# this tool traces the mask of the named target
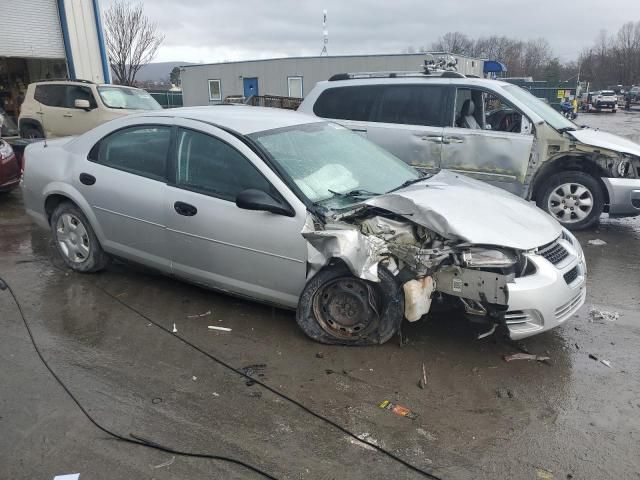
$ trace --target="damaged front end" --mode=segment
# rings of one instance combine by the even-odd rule
[[[302,234],[308,240],[309,279],[333,260],[341,260],[355,277],[377,283],[379,266],[383,267],[394,275],[404,294],[404,317],[410,321],[417,321],[430,311],[432,300],[461,306],[470,317],[493,324],[503,323],[508,301],[508,291],[507,284],[527,271],[526,258],[512,249],[483,248],[460,239],[447,238],[424,226],[415,223],[398,214],[377,207],[361,206],[346,213],[327,215],[325,222],[313,221],[313,217],[309,217]]]

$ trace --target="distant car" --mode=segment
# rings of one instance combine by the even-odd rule
[[[426,176],[350,130],[311,116],[271,108],[218,106],[155,112],[115,120],[76,138],[38,142],[27,147],[23,189],[25,208],[38,224],[51,230],[57,250],[70,268],[84,273],[104,269],[110,255],[123,257],[197,284],[297,310],[298,325],[312,338],[327,343],[359,345],[383,343],[395,335],[404,317],[414,322],[429,311],[432,295],[462,308],[471,317],[491,328],[497,324],[515,340],[546,331],[568,320],[584,302],[586,268],[582,250],[576,238],[545,212],[506,191],[449,171]]]
[[[6,192],[16,188],[19,184],[21,176],[21,165],[16,156],[11,146],[4,140],[0,138],[0,192]]]
[[[21,137],[26,138],[51,138],[81,134],[110,120],[145,110],[161,110],[162,108],[150,94],[142,89],[108,84],[97,84],[87,81],[73,80],[35,82],[29,85],[22,105],[18,124]]]
[[[614,114],[617,110],[618,100],[616,93],[612,90],[601,90],[603,91],[596,92],[592,95],[591,104],[592,109],[599,111],[603,109],[611,109]]]

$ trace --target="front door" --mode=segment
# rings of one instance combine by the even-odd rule
[[[251,77],[249,78],[243,78],[244,98],[248,98],[252,96],[259,96],[258,83],[258,77]]]
[[[305,219],[303,211],[291,217],[266,212],[241,209],[234,204],[237,194],[246,189],[259,189],[277,197],[283,198],[264,174],[248,157],[259,159],[245,145],[229,134],[213,127],[206,127],[207,133],[200,130],[202,124],[180,120],[183,127],[178,128],[174,155],[176,166],[175,183],[167,189],[168,236],[172,249],[172,270],[176,275],[204,285],[279,304],[295,307],[306,277],[307,245],[301,233]]]
[[[166,271],[170,270],[170,257],[166,240],[166,204],[167,160],[171,136],[171,119],[158,119],[148,124],[139,124],[118,130],[103,138],[92,148],[88,159],[79,164],[74,175],[74,185],[90,205],[104,236],[103,247],[111,253]]]
[[[97,126],[101,123],[100,114],[95,97],[90,87],[75,85],[65,85],[65,109],[62,113],[62,118],[58,130],[58,136],[78,135],[87,131]],[[90,107],[89,111],[75,107],[75,100],[88,100]]]
[[[444,125],[447,107],[447,87],[439,85],[390,84],[383,86],[377,86],[381,91],[371,116],[373,121],[367,124],[367,138],[392,153],[412,166],[429,171],[436,171],[440,165]]]
[[[464,87],[456,90],[455,115],[444,129],[441,167],[466,174],[508,190],[518,195],[522,194],[534,138],[529,120],[511,105],[493,93],[483,90]]]

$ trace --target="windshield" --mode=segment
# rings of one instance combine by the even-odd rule
[[[407,181],[418,179],[422,176],[416,170],[362,137],[337,124],[323,122],[295,126],[255,133],[250,136],[261,145],[286,172],[310,201],[331,208],[345,207],[371,195],[381,194],[398,187]]]
[[[121,109],[144,110],[158,110],[163,109],[156,100],[152,98],[150,94],[143,90],[139,89],[114,86],[99,86],[98,91],[103,102],[109,108]]]
[[[503,88],[519,101],[523,103],[556,130],[577,130],[577,126],[549,105],[526,90],[516,85],[510,85]]]

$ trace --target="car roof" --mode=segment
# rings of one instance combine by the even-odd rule
[[[296,125],[324,122],[325,120],[298,112],[276,108],[233,105],[213,105],[215,106],[188,107],[146,112],[139,116],[176,117],[194,120],[217,125],[231,129],[242,134],[249,134],[262,131],[288,127]]]
[[[357,78],[341,80],[323,81],[317,83],[317,88],[327,89],[339,86],[353,86],[373,84],[409,84],[428,83],[443,84],[460,85],[494,87],[499,86],[509,86],[513,84],[501,80],[471,77],[455,78],[435,75],[433,76],[415,74],[415,76]]]

